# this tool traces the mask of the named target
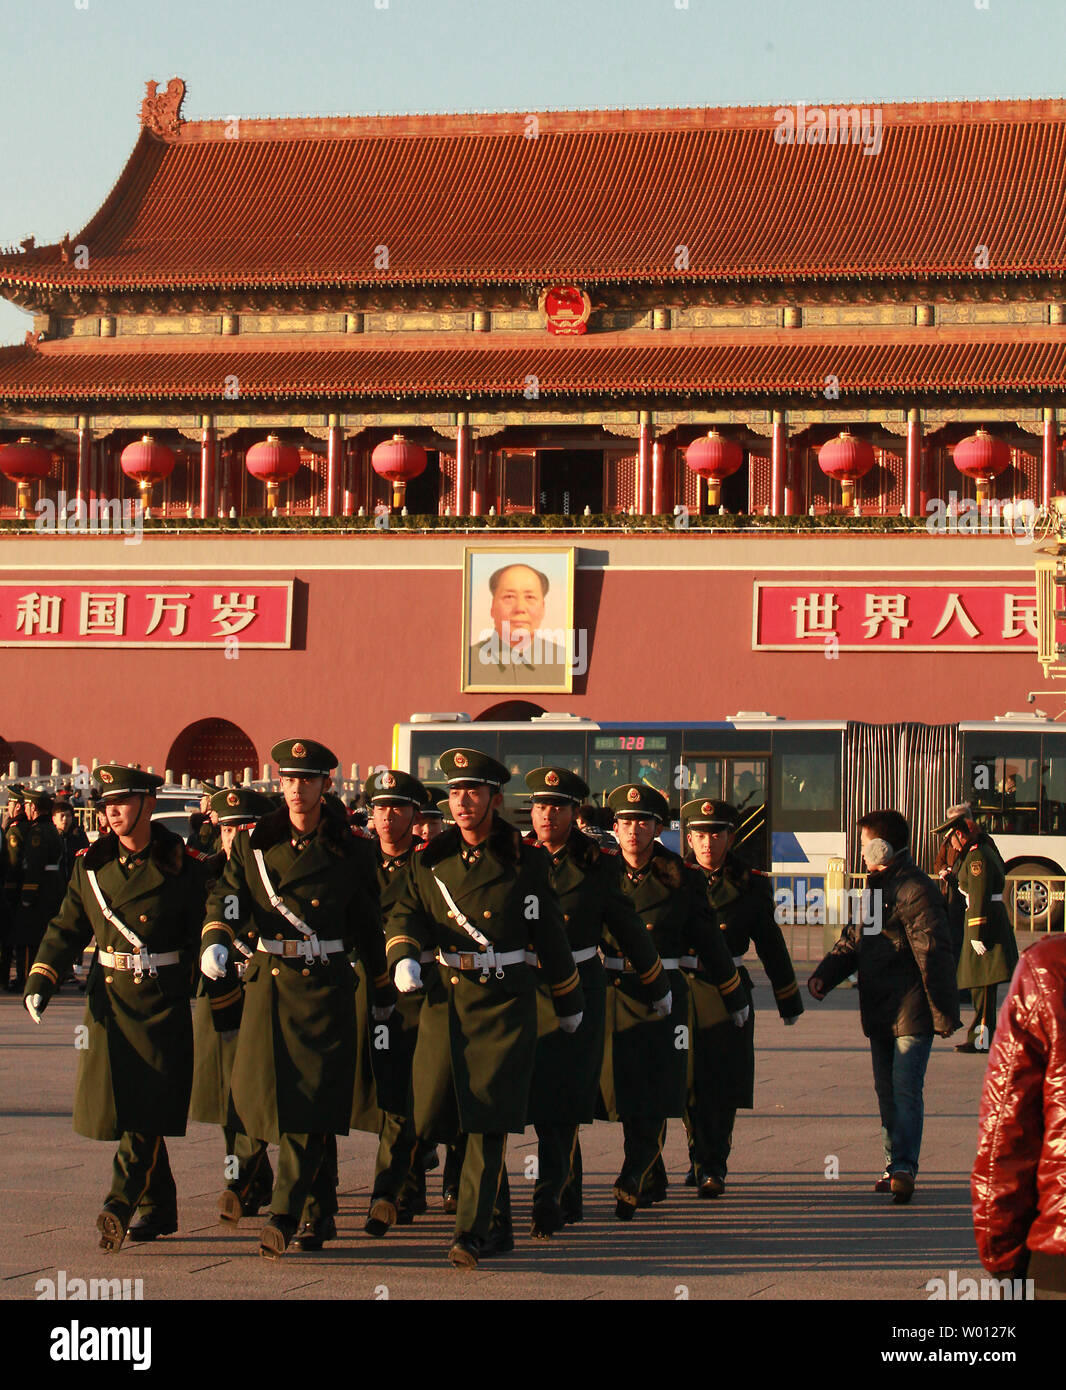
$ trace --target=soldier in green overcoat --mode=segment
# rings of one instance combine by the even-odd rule
[[[11,980],[11,967],[15,954],[11,933],[20,887],[19,867],[22,847],[22,834],[27,823],[23,798],[24,789],[21,783],[12,783],[7,787],[2,842],[0,846],[0,885],[4,899],[0,907],[0,985],[7,992],[21,991],[24,981],[15,982]]]
[[[19,828],[20,848],[12,882],[13,920],[9,940],[13,950],[15,965],[15,988],[21,990],[24,986],[29,963],[33,960],[48,924],[58,911],[64,897],[66,886],[61,869],[63,849],[58,832],[51,821],[52,801],[50,793],[39,789],[27,789],[23,792],[26,820]]]
[[[178,837],[150,820],[162,779],[139,769],[107,764],[92,773],[101,786],[110,832],[77,856],[74,872],[58,915],[50,923],[27,980],[25,1003],[36,1022],[66,972],[95,935],[97,949],[87,982],[85,1019],[79,1048],[74,1117],[74,1130],[93,1139],[119,1140],[110,1191],[97,1222],[101,1249],[119,1251],[125,1238],[151,1240],[177,1229],[176,1193],[164,1137],[185,1134],[193,1071],[193,1047],[190,1004],[206,884],[203,870]],[[142,1219],[130,1227],[134,1210]]]
[[[946,842],[955,852],[954,868],[959,890],[966,903],[963,939],[956,980],[961,990],[969,987],[975,1012],[965,1041],[954,1050],[966,1053],[986,1052],[990,1047],[996,1021],[998,985],[1009,980],[1019,959],[1016,940],[1002,899],[1006,875],[1004,863],[991,837],[977,827],[969,802],[949,807],[945,821],[934,829],[936,834],[947,832]]]
[[[220,1222],[237,1224],[242,1217],[254,1216],[270,1199],[274,1178],[265,1141],[245,1134],[230,1124],[230,1083],[238,1036],[239,1007],[242,1003],[244,970],[255,948],[245,931],[235,934],[234,950],[222,980],[212,981],[201,974],[193,1021],[195,1065],[189,1119],[223,1127],[226,1185],[219,1199]],[[230,788],[217,791],[211,798],[211,810],[217,815],[221,841],[220,853],[203,861],[212,888],[225,867],[238,833],[251,828],[275,807],[271,799],[252,790]],[[227,1025],[225,1032],[215,1027],[214,1018],[221,1017]]]
[[[551,1028],[539,1038],[528,1116],[538,1135],[538,1169],[533,1202],[531,1236],[547,1239],[582,1208],[578,1129],[595,1119],[604,1048],[607,977],[598,947],[605,932],[617,941],[639,975],[649,978],[645,997],[659,1017],[668,1017],[672,1009],[670,986],[654,944],[622,887],[622,860],[616,851],[606,851],[574,825],[576,810],[590,794],[586,782],[563,767],[540,767],[525,776],[532,795],[533,843],[539,843],[551,857],[551,883],[559,899],[570,945],[586,998],[582,1025],[571,1035],[555,1027],[547,985],[541,985],[541,1008]]]
[[[617,1219],[632,1220],[646,1184],[660,1163],[668,1118],[684,1116],[690,1033],[688,986],[680,967],[682,956],[698,959],[720,992],[727,1012],[737,1026],[743,1026],[749,1012],[745,992],[697,873],[655,839],[670,813],[665,796],[645,783],[617,787],[608,797],[623,862],[622,886],[655,945],[670,981],[673,1009],[668,1017],[662,1019],[646,1000],[647,979],[624,956],[621,945],[607,937],[604,962],[611,982],[607,1000],[605,1057],[601,1081],[601,1104],[607,1118],[623,1122],[624,1161],[614,1187]]]
[[[291,739],[275,745],[270,754],[278,766],[286,807],[263,817],[249,835],[236,838],[226,868],[210,894],[202,940],[201,968],[208,979],[222,979],[238,932],[247,930],[257,947],[246,969],[239,1039],[230,1083],[235,1121],[245,1134],[279,1144],[278,1166],[268,1222],[260,1234],[260,1253],[268,1259],[282,1255],[296,1236],[309,1196],[318,1214],[300,1236],[301,1249],[316,1248],[336,1234],[336,1135],[348,1133],[355,1074],[355,992],[348,950],[357,947],[377,990],[381,1016],[390,1013],[375,861],[368,839],[354,836],[344,813],[323,802],[323,797],[336,756],[311,739]]]
[[[804,1010],[787,946],[776,918],[770,877],[746,865],[732,850],[740,819],[737,809],[727,802],[698,798],[683,805],[681,815],[689,852],[706,884],[708,900],[717,917],[751,1009],[743,1028],[732,1027],[719,992],[695,959],[683,960],[691,998],[692,1035],[690,1089],[686,1116],[693,1181],[700,1197],[717,1198],[724,1190],[736,1110],[754,1106],[755,1053],[754,1042],[755,1015],[751,980],[743,958],[753,943],[773,989],[778,1012],[785,1025],[793,1025]]]
[[[455,1237],[448,1256],[457,1267],[474,1268],[483,1253],[500,1253],[514,1245],[505,1221],[498,1224],[500,1239],[488,1246],[494,1211],[503,1183],[507,1132],[524,1132],[537,1040],[537,979],[526,952],[536,953],[561,1027],[572,1032],[579,1026],[584,1005],[583,993],[549,875],[549,858],[541,849],[524,844],[520,832],[497,815],[508,770],[482,752],[452,748],[438,760],[449,786],[449,805],[456,824],[413,857],[403,889],[391,907],[387,926],[389,962],[401,994],[423,988],[420,957],[435,947],[442,970],[426,988],[413,1067],[415,1125],[420,1138],[449,1138],[457,1128],[466,1136],[457,1207]]]

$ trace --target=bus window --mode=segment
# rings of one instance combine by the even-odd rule
[[[971,803],[979,826],[991,834],[1034,834],[1038,832],[1041,791],[1041,767],[1037,737],[1029,735],[1010,739],[992,737],[974,743],[967,749],[967,777]]]
[[[842,735],[837,731],[811,730],[802,732],[774,734],[771,788],[773,832],[791,833],[840,831],[842,827]]]
[[[1066,747],[1061,739],[1044,738],[1044,757],[1041,767],[1040,812],[1040,832],[1046,834],[1066,834]]]
[[[495,757],[497,753],[497,737],[495,733],[480,732],[468,725],[462,725],[449,732],[412,730],[411,739],[411,768],[405,769],[422,782],[440,782],[443,775],[438,766],[439,755],[451,748],[466,747],[476,749]]]
[[[687,782],[683,786],[688,800],[700,796],[715,800],[725,799],[722,794],[722,759],[686,758]]]

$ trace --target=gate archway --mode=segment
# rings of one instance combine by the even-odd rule
[[[196,722],[186,727],[174,741],[168,754],[166,765],[178,777],[187,774],[193,779],[212,780],[229,770],[236,778],[242,774],[245,767],[251,767],[255,776],[259,770],[256,748],[249,736],[236,724],[221,718],[208,718]]]
[[[507,700],[491,706],[476,716],[473,722],[507,721],[512,722],[530,721],[545,712],[542,707],[530,701],[518,700]]]

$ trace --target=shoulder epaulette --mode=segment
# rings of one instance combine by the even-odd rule
[[[413,846],[416,853],[423,850],[427,847],[428,841],[420,841]]]
[[[605,855],[616,856],[620,853],[619,849],[615,847],[600,845],[600,852]]]
[[[186,855],[196,860],[204,861],[214,857],[214,856],[185,845],[185,851]]]
[[[376,838],[364,828],[353,824],[350,827],[353,837],[369,841]]]
[[[80,857],[88,853],[90,846],[87,846],[83,848],[76,851],[75,857]]]

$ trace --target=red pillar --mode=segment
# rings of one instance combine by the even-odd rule
[[[1056,468],[1058,446],[1057,431],[1054,407],[1044,407],[1043,453],[1040,502],[1043,506],[1050,507],[1052,498],[1058,489],[1057,466]]]
[[[325,516],[336,517],[338,510],[338,500],[344,468],[344,445],[343,432],[336,415],[330,415],[327,445],[327,458]],[[346,510],[346,515],[351,513]]]
[[[788,438],[784,412],[774,410],[771,455],[771,492],[770,509],[773,516],[782,516],[785,511],[785,482],[788,463]]]
[[[931,486],[928,447],[919,430],[918,467],[919,486],[918,499],[918,516],[927,516]]]
[[[911,408],[908,413],[906,445],[905,480],[905,512],[908,517],[917,517],[924,514],[921,502],[922,480],[922,460],[923,444],[919,409]]]
[[[640,414],[640,423],[638,452],[636,499],[637,514],[646,515],[652,511],[653,491],[653,475],[654,431],[651,419],[651,412],[643,411]]]
[[[91,454],[92,442],[88,416],[80,416],[78,420],[77,463],[75,497],[79,503],[87,503],[90,489]]]
[[[786,474],[783,502],[785,515],[792,516],[800,515],[804,511],[803,494],[800,477],[800,464],[802,449],[797,444],[789,444],[787,451]]]
[[[455,516],[466,516],[471,514],[471,489],[472,443],[467,413],[463,412],[458,415],[456,442],[456,481]]]
[[[212,417],[205,415],[202,420],[199,517],[206,520],[214,516],[216,508],[216,432]]]
[[[652,447],[651,502],[651,512],[655,515],[664,515],[667,509],[667,492],[668,488],[667,469],[667,446],[664,440],[654,440]]]

